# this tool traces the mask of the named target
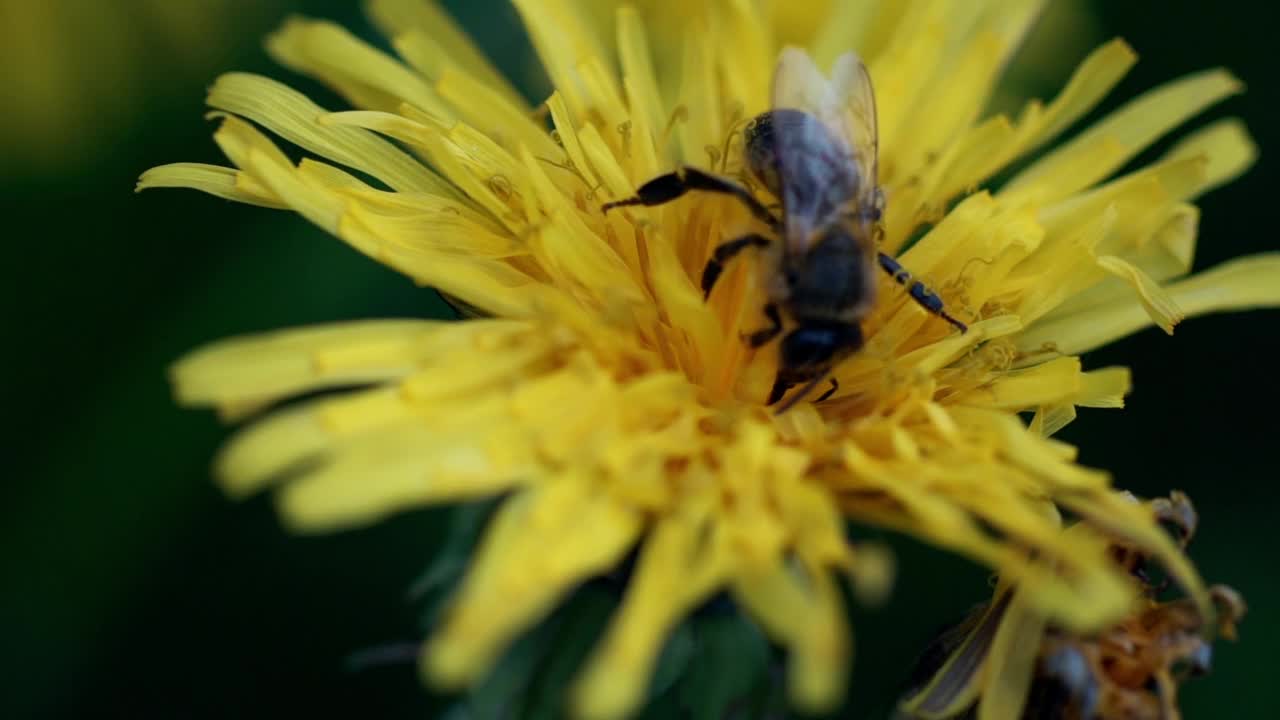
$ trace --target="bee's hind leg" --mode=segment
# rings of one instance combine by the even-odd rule
[[[732,180],[708,173],[693,167],[685,166],[673,172],[653,178],[639,187],[636,196],[604,204],[601,209],[605,212],[618,207],[635,206],[658,206],[675,200],[691,191],[699,191],[732,195],[745,205],[757,219],[775,229],[779,227],[778,219],[747,188]]]
[[[894,258],[882,252],[878,256],[880,267],[899,284],[907,287],[908,293],[915,302],[930,313],[940,317],[958,329],[963,333],[968,331],[967,325],[947,313],[943,301],[936,293],[914,277]]]
[[[753,233],[726,242],[718,246],[704,268],[701,278],[701,288],[704,294],[704,299],[709,297],[711,291],[727,263],[745,249],[749,247],[764,247],[771,243],[769,239],[761,235]]]

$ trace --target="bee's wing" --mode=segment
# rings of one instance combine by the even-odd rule
[[[774,72],[772,92],[772,108],[787,108],[803,110],[816,114],[832,104],[830,83],[817,68],[810,57],[804,50],[794,47],[786,47],[782,52]]]
[[[831,82],[834,109],[845,130],[845,139],[849,143],[863,180],[859,197],[859,202],[872,202],[878,183],[878,136],[876,104],[871,79],[865,65],[855,53],[849,52],[840,56],[833,67]]]
[[[804,110],[819,118],[830,134],[845,144],[845,148],[855,164],[859,181],[854,201],[862,208],[873,207],[877,185],[878,145],[877,116],[871,79],[865,66],[854,52],[845,53],[836,60],[829,81],[817,68],[805,51],[789,46],[781,53],[773,81],[773,107]],[[785,164],[787,153],[779,153]]]

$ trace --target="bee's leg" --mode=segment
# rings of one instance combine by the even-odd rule
[[[933,291],[912,276],[897,260],[884,253],[879,253],[878,257],[881,268],[887,273],[899,284],[907,287],[909,294],[914,301],[929,312],[942,318],[962,332],[967,332],[967,325],[948,314],[941,298]]]
[[[704,299],[708,297],[717,280],[723,271],[724,265],[746,248],[751,247],[764,247],[771,243],[769,239],[761,235],[753,233],[726,242],[718,246],[704,268],[701,278],[701,285],[704,295]]]
[[[839,388],[839,382],[833,377],[828,379],[830,383],[831,387],[816,399],[814,402],[821,402],[832,396]]]
[[[708,173],[693,167],[686,166],[673,172],[653,178],[639,187],[634,197],[604,204],[601,209],[605,212],[618,207],[639,205],[646,206],[658,206],[674,200],[691,191],[700,191],[731,195],[743,203],[756,218],[773,228],[779,227],[778,220],[747,188],[732,180]]]
[[[764,312],[771,324],[769,327],[742,335],[743,340],[753,349],[758,348],[771,341],[782,331],[783,326],[777,305],[770,303],[764,307]]]
[[[775,380],[769,396],[765,405],[772,405],[778,402],[794,384],[785,380],[780,374]]]

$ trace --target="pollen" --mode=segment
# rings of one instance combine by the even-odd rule
[[[790,655],[786,680],[796,708],[826,711],[841,700],[852,647],[840,584],[851,582],[859,598],[885,597],[892,579],[883,551],[859,540],[867,526],[903,532],[988,566],[1018,588],[1018,607],[1039,621],[1082,634],[1123,620],[1139,594],[1108,551],[1117,536],[1162,566],[1200,612],[1211,614],[1209,594],[1179,545],[1100,471],[1076,464],[1076,449],[1051,437],[1083,408],[1120,408],[1131,384],[1126,368],[1089,368],[1079,355],[1150,325],[1170,333],[1185,316],[1280,305],[1280,255],[1243,258],[1191,275],[1201,195],[1246,171],[1257,153],[1241,122],[1228,118],[1191,133],[1153,164],[1118,175],[1139,152],[1243,87],[1225,70],[1207,70],[1150,90],[1074,136],[1064,133],[1111,92],[1137,57],[1118,39],[1091,52],[1053,100],[1029,100],[1015,118],[984,111],[1040,2],[799,2],[784,23],[750,2],[600,4],[514,0],[554,91],[532,106],[433,1],[372,0],[369,14],[397,51],[393,57],[326,20],[292,19],[267,41],[276,60],[335,89],[353,108],[334,112],[271,78],[234,72],[216,79],[207,97],[229,167],[182,163],[147,170],[138,188],[183,187],[258,206],[291,210],[370,257],[447,296],[469,319],[347,322],[224,340],[194,351],[171,369],[177,401],[235,419],[293,396],[312,396],[242,428],[217,458],[217,480],[234,497],[274,490],[286,524],[304,533],[365,525],[412,508],[490,497],[503,498],[447,611],[420,656],[424,679],[442,689],[474,685],[518,636],[547,616],[574,587],[638,554],[621,605],[575,681],[570,705],[578,718],[622,718],[639,708],[665,638],[694,608],[723,593]],[[962,333],[922,307],[889,275],[878,275],[875,304],[860,323],[864,346],[830,370],[839,390],[779,413],[765,404],[779,367],[776,343],[752,349],[741,338],[765,326],[769,279],[762,258],[747,252],[729,264],[706,300],[698,281],[719,244],[762,227],[737,198],[694,192],[666,205],[601,211],[654,178],[687,165],[742,180],[740,124],[770,108],[770,77],[785,47],[799,48],[823,73],[851,49],[866,63],[875,92],[883,207],[878,248],[932,288],[968,330]],[[999,185],[990,180],[1035,151],[1036,158]],[[303,149],[307,157],[294,162],[273,137]],[[767,208],[780,203],[754,184],[749,193]],[[1081,522],[1062,533],[1064,514]]]

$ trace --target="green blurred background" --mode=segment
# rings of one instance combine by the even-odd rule
[[[2,717],[116,715],[173,717],[318,716],[431,717],[452,703],[421,691],[412,665],[400,662],[353,670],[350,655],[365,648],[398,648],[417,639],[421,608],[407,592],[445,536],[449,515],[440,509],[415,512],[372,528],[330,536],[292,537],[278,527],[268,498],[235,505],[209,483],[209,458],[228,433],[207,413],[176,410],[170,400],[164,368],[187,349],[227,335],[303,324],[374,317],[443,315],[439,300],[289,214],[235,205],[190,192],[131,193],[138,173],[171,160],[221,162],[202,117],[204,87],[223,69],[272,72],[337,108],[330,94],[269,64],[260,39],[291,11],[334,18],[372,39],[356,0],[0,0],[0,62],[5,65],[0,174],[7,242],[4,405],[11,419],[0,527]],[[1187,717],[1276,717],[1272,669],[1280,641],[1280,582],[1272,552],[1279,494],[1275,458],[1280,392],[1272,351],[1278,315],[1253,313],[1189,320],[1172,339],[1150,330],[1089,356],[1088,366],[1132,365],[1137,384],[1126,411],[1086,410],[1064,437],[1081,445],[1084,462],[1113,470],[1120,485],[1149,496],[1178,487],[1190,492],[1204,519],[1193,553],[1208,580],[1237,586],[1252,605],[1239,644],[1220,644],[1214,675],[1185,689]],[[1143,59],[1113,97],[1123,98],[1187,72],[1225,64],[1252,88],[1212,114],[1243,116],[1262,147],[1263,161],[1242,180],[1203,199],[1199,267],[1275,247],[1275,175],[1267,155],[1276,146],[1273,17],[1261,2],[1141,1],[1066,7],[1014,79],[1030,93],[1049,97],[1087,48],[1114,34],[1129,39]],[[926,639],[988,593],[986,572],[898,538],[892,540],[902,563],[891,606],[879,611],[855,610],[858,653],[848,717],[883,717]],[[501,2],[446,2],[504,67],[535,93],[539,84],[513,11]],[[615,591],[592,585],[557,621],[597,625]]]

